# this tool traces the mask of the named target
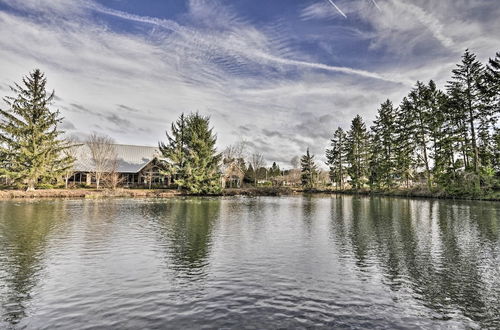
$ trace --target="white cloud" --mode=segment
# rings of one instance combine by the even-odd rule
[[[111,134],[118,142],[155,145],[164,135],[164,130],[180,113],[199,110],[212,116],[221,148],[243,137],[265,153],[268,161],[279,160],[285,162],[310,146],[320,159],[328,142],[328,132],[340,125],[347,128],[352,117],[360,112],[367,120],[373,119],[377,106],[388,97],[397,103],[416,79],[446,80],[449,69],[459,58],[452,50],[440,57],[413,62],[410,56],[405,63],[381,63],[377,71],[324,64],[312,54],[296,49],[286,31],[274,31],[268,26],[257,25],[239,15],[231,8],[221,6],[211,1],[191,1],[182,22],[135,15],[107,8],[90,1],[26,1],[0,0],[8,5],[32,12],[30,16],[21,16],[5,11],[0,13],[0,31],[9,31],[0,35],[0,84],[11,84],[36,66],[47,73],[49,84],[60,98],[57,103],[73,132],[87,133],[93,130]],[[421,18],[409,16],[407,26],[400,22],[402,13],[408,10],[390,1],[378,2],[382,11],[378,11],[369,0],[353,5],[349,1],[340,2],[349,17],[357,15],[374,28],[363,37],[372,41],[375,48],[410,54],[423,42],[436,39],[442,47],[449,37],[455,47],[462,47],[467,41],[466,35],[449,32],[448,25],[457,26],[457,19],[443,19],[443,6],[431,13],[425,3],[419,3]],[[148,33],[117,32],[103,23],[92,20],[92,11],[126,21]],[[478,37],[483,30],[479,23],[467,20],[472,40],[485,55],[496,37],[485,35]],[[331,18],[332,10],[324,1],[302,9],[301,18],[307,22],[313,19]],[[401,46],[396,46],[409,36],[417,36]]]

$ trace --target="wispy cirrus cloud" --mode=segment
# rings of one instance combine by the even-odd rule
[[[334,1],[350,20],[343,19],[326,0],[310,1],[262,15],[262,8],[272,12],[272,5],[264,2],[253,11],[227,0],[213,1],[194,0],[187,2],[185,11],[174,15],[133,9],[137,2],[109,2],[85,0],[24,1],[0,0],[0,31],[9,31],[0,35],[0,84],[11,84],[34,67],[39,67],[47,73],[50,88],[56,88],[57,104],[66,118],[68,130],[82,134],[94,130],[110,134],[119,142],[155,145],[169,125],[181,112],[200,111],[211,116],[219,138],[219,149],[240,139],[249,141],[249,151],[263,151],[268,161],[278,160],[284,163],[308,147],[320,157],[328,141],[328,136],[338,125],[347,128],[352,117],[359,113],[369,121],[373,119],[378,105],[389,97],[397,104],[416,79],[444,81],[460,54],[458,49],[469,43],[479,51],[480,56],[491,56],[497,36],[485,33],[485,29],[498,26],[491,7],[459,4],[456,9],[446,0],[432,8],[430,1],[389,0],[385,1]],[[479,17],[457,13],[464,6]],[[466,34],[460,29],[460,22],[470,30]],[[488,8],[489,14],[478,14],[482,8]]]

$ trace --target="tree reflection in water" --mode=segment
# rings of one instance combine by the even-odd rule
[[[341,251],[350,248],[360,276],[368,276],[366,272],[377,272],[376,268],[383,269],[384,282],[396,295],[398,291],[410,290],[413,297],[427,307],[434,311],[434,318],[446,320],[454,317],[457,309],[466,317],[481,324],[486,327],[499,326],[500,279],[498,237],[498,220],[500,216],[498,209],[491,207],[489,203],[400,199],[396,198],[371,198],[347,196],[332,198],[332,230],[335,241]],[[497,285],[491,285],[492,280]]]
[[[214,224],[220,213],[221,201],[215,198],[211,199],[203,198],[192,198],[188,200],[173,200],[148,206],[145,212],[149,218],[156,222],[159,228],[159,238],[168,249],[169,263],[169,268],[173,269],[188,276],[198,275],[202,276],[207,265],[212,241],[212,232]]]
[[[3,322],[16,324],[26,316],[27,309],[33,294],[33,290],[37,284],[44,267],[44,259],[50,236],[56,227],[65,221],[66,206],[65,202],[23,202],[14,206],[8,201],[8,214],[6,202],[0,201],[0,263],[2,267],[0,271],[0,282],[4,285],[0,286],[0,300],[3,311]]]

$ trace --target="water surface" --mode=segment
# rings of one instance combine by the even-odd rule
[[[360,328],[500,328],[500,203],[336,196],[316,197],[300,197],[143,199],[0,201],[0,328],[26,329],[245,328],[309,328],[313,327]]]

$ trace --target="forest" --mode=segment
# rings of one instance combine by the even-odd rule
[[[372,126],[368,128],[362,117],[358,115],[352,120],[350,128],[346,131],[340,127],[334,131],[330,147],[326,151],[332,184],[339,189],[368,190],[381,191],[397,189],[424,188],[430,192],[440,192],[450,195],[481,195],[500,187],[500,129],[498,125],[498,118],[500,111],[500,52],[485,65],[478,61],[474,54],[466,50],[460,62],[452,72],[444,90],[440,90],[432,80],[427,83],[418,81],[397,106],[390,99],[383,102],[378,109],[376,118]]]

